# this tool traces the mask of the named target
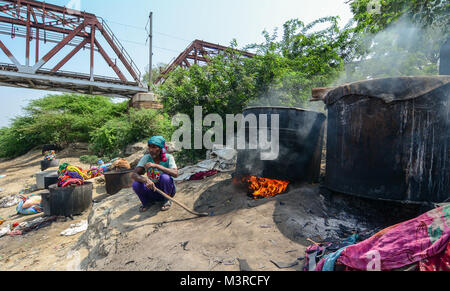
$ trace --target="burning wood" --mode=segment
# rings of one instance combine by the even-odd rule
[[[290,182],[258,177],[252,176],[247,176],[242,178],[242,182],[248,185],[249,194],[252,198],[256,199],[272,197],[285,192]]]

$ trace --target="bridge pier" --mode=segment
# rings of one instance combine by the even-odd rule
[[[141,108],[150,109],[162,109],[163,105],[159,102],[159,98],[158,97],[155,93],[151,92],[146,92],[148,93],[138,93],[131,98],[128,104],[128,108],[132,108],[143,109]]]

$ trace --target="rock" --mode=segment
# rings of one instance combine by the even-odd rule
[[[142,157],[144,156],[145,152],[138,152],[130,156],[125,158],[130,164],[131,168],[134,169],[137,165]]]
[[[248,262],[244,259],[239,259],[238,257],[238,259],[240,266],[240,271],[252,271],[252,270],[248,264]]]
[[[181,151],[181,150],[176,148],[175,143],[171,142],[166,142],[167,152],[169,153],[173,153]]]
[[[132,145],[128,145],[125,150],[124,155],[126,156],[130,156],[136,153],[146,151],[148,147],[146,143],[142,142],[140,142]]]
[[[290,268],[296,265],[298,265],[298,261],[297,260],[291,263],[287,263],[271,260],[270,261],[279,268],[281,269],[284,268]]]
[[[89,149],[89,143],[74,143],[70,144],[68,148],[72,150],[81,150],[88,151]]]

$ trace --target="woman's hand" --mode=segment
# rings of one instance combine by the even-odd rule
[[[153,182],[149,179],[147,177],[145,184],[146,187],[151,190],[156,191],[156,187],[154,183],[155,182]]]
[[[146,171],[147,170],[150,168],[154,168],[158,169],[158,167],[159,165],[154,163],[148,162],[150,163],[145,164]]]

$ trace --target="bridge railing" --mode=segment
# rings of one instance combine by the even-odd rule
[[[98,17],[101,21],[101,23],[103,27],[119,50],[120,50],[124,57],[138,76],[139,80],[141,80],[141,72],[134,61],[133,61],[131,57],[120,42],[118,38],[115,35],[104,19],[100,17]]]

